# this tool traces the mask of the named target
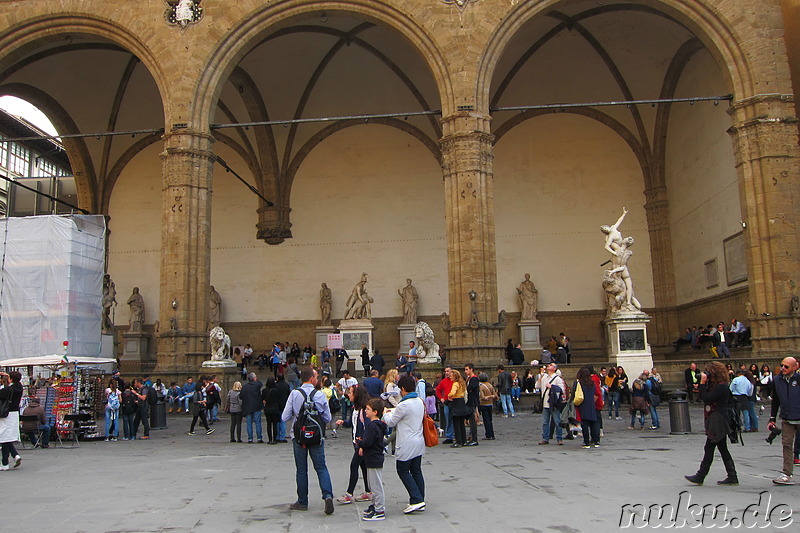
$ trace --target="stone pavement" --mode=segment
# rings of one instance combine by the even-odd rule
[[[383,522],[363,522],[358,518],[366,503],[337,506],[334,515],[325,516],[315,475],[310,480],[310,511],[290,512],[286,506],[296,499],[291,445],[229,444],[227,419],[216,424],[216,434],[187,437],[189,419],[180,415],[169,415],[169,429],[152,432],[150,441],[86,442],[76,449],[22,450],[23,462],[19,469],[0,473],[3,491],[4,522],[18,531],[101,532],[184,532],[359,531],[443,532],[448,531],[597,532],[618,530],[622,504],[678,504],[680,491],[688,491],[693,504],[726,504],[729,512],[739,513],[758,500],[762,490],[772,495],[771,508],[780,503],[794,506],[794,527],[800,519],[799,487],[774,487],[771,481],[780,465],[780,446],[764,443],[766,418],[762,416],[760,433],[745,435],[746,446],[731,445],[742,485],[735,487],[717,487],[715,481],[726,476],[717,456],[706,486],[696,487],[685,482],[682,475],[694,473],[702,456],[703,435],[669,435],[667,406],[661,408],[664,430],[627,430],[627,421],[604,421],[605,435],[600,449],[581,450],[579,440],[567,441],[565,446],[538,446],[541,416],[528,413],[506,419],[495,417],[497,441],[482,441],[478,447],[454,449],[444,445],[429,450],[422,465],[426,480],[426,512],[408,516],[401,514],[408,498],[395,473],[393,457],[386,457],[384,477],[387,496],[387,519]],[[347,438],[327,439],[326,452],[336,497],[344,493],[352,449]],[[692,429],[702,428],[701,409],[692,406]]]

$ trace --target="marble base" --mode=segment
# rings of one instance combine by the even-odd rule
[[[532,351],[541,350],[540,331],[541,322],[537,321],[520,321],[518,325],[520,332],[520,339],[521,349],[524,351]]]
[[[237,363],[231,359],[222,359],[220,360],[208,360],[203,362],[201,366],[204,368],[233,368],[237,367]]]
[[[374,327],[371,320],[344,320],[340,322],[338,329],[342,337],[343,349],[346,351],[349,357],[356,357],[358,360],[357,364],[360,368],[360,358],[362,350],[362,344],[366,344],[371,354],[373,351],[373,337]]]
[[[415,328],[415,324],[400,324],[398,327],[400,344],[398,352],[408,355],[409,351],[409,342],[414,341],[416,342],[416,337],[414,332]]]
[[[639,312],[626,312],[613,315],[604,321],[606,328],[609,343],[608,348],[609,360],[620,366],[624,367],[629,376],[637,376],[645,369],[653,368],[652,352],[647,337],[647,325],[651,319],[647,314]]]
[[[138,333],[123,333],[123,357],[127,360],[137,360],[141,361],[149,359],[149,351],[148,351],[150,335],[147,333],[140,332]]]
[[[101,336],[101,358],[116,358],[115,348],[114,343],[114,335],[110,333],[103,333]]]
[[[319,355],[322,351],[328,344],[328,335],[336,332],[336,329],[332,326],[317,326],[315,329],[315,340],[316,350]]]

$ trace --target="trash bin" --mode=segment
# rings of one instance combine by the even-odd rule
[[[155,404],[150,406],[150,426],[152,430],[166,429],[167,427],[166,404],[163,396],[160,396]]]
[[[673,391],[668,394],[669,404],[670,426],[670,434],[686,434],[691,433],[691,426],[689,414],[688,392],[679,389]]]

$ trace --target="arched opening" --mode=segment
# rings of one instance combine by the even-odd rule
[[[687,22],[678,12],[647,3],[597,5],[584,2],[551,2],[534,16],[518,24],[495,63],[487,103],[493,115],[493,131],[497,136],[495,167],[500,307],[516,308],[514,288],[525,271],[542,271],[540,298],[544,318],[574,324],[577,336],[596,339],[584,347],[588,350],[602,350],[602,334],[597,325],[605,314],[601,281],[606,253],[598,226],[614,222],[623,206],[631,210],[624,223],[624,233],[635,237],[636,249],[631,266],[637,296],[645,307],[656,312],[650,343],[665,345],[672,340],[674,322],[719,312],[722,306],[744,304],[747,280],[706,284],[706,264],[716,257],[724,279],[726,242],[742,230],[736,225],[741,211],[733,150],[726,131],[730,124],[727,101],[603,106],[590,103],[720,96],[735,90],[729,71],[714,60],[723,54],[709,51],[702,43],[714,41],[693,32],[699,25]],[[516,272],[502,271],[504,249],[521,263],[533,265]],[[503,210],[525,213],[526,225],[501,214]],[[507,108],[551,104],[549,108],[526,112]],[[671,317],[657,314],[663,308],[678,309]],[[708,201],[723,203],[721,210],[707,209]],[[578,108],[559,108],[559,104],[588,104]],[[520,186],[528,194],[512,194]],[[592,319],[574,318],[582,313]]]

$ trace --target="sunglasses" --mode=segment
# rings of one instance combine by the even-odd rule
[[[787,369],[792,368],[788,365],[782,364],[780,366],[781,368],[785,368]]]

